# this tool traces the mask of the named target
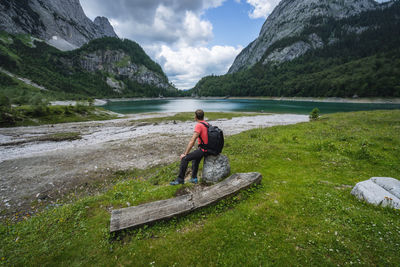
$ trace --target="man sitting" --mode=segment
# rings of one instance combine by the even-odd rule
[[[189,142],[185,151],[180,157],[181,161],[180,166],[180,171],[177,179],[171,182],[170,181],[170,185],[184,184],[184,180],[187,167],[189,162],[192,161],[192,177],[189,181],[193,183],[198,183],[197,174],[199,165],[201,160],[204,156],[207,151],[206,146],[208,143],[208,129],[204,124],[209,124],[204,121],[204,111],[200,109],[195,111],[195,120],[197,123],[194,129],[193,136]],[[189,153],[195,143],[196,139],[198,139],[198,149],[190,153]]]

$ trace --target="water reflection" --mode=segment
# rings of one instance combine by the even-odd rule
[[[247,111],[260,112],[283,113],[308,114],[313,108],[318,107],[322,113],[329,113],[351,111],[383,109],[400,109],[400,104],[373,104],[318,102],[290,101],[264,100],[232,99],[209,100],[197,99],[161,99],[157,100],[141,100],[129,101],[111,102],[102,107],[112,111],[125,114],[134,113],[157,112],[191,112],[197,109],[202,109],[206,111],[219,112]]]

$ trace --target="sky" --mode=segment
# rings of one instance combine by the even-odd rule
[[[160,64],[170,81],[179,89],[191,89],[202,77],[213,74],[218,75],[225,74],[240,51],[257,38],[263,24],[280,0],[112,0],[79,0],[87,16],[93,20],[98,16],[104,16],[108,18],[118,36],[132,40],[138,43],[154,61]]]

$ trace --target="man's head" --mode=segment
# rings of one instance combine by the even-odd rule
[[[204,120],[204,111],[200,109],[199,109],[195,111],[195,118],[198,120]]]

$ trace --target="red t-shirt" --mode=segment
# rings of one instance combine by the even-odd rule
[[[196,124],[194,131],[200,134],[200,136],[198,139],[198,144],[200,145],[202,139],[204,143],[204,144],[208,144],[208,131],[207,127],[202,124],[200,122]],[[203,120],[202,122],[207,124],[208,126],[208,123]],[[201,139],[200,138],[201,137]]]

